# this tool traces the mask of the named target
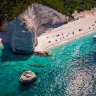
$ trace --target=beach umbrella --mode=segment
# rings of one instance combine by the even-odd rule
[[[58,37],[59,35],[60,34],[55,35]]]

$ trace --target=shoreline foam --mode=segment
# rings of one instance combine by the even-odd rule
[[[96,30],[93,30],[84,34],[79,35],[71,39],[71,38],[61,42],[59,42],[53,46],[50,46],[47,48],[44,49],[47,50],[49,49],[60,45],[70,41],[73,40],[77,39],[86,35],[96,32]]]

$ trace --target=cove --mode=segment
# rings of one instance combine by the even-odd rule
[[[9,44],[5,44],[1,46],[0,47],[0,96],[45,96],[75,96],[79,95],[80,96],[84,95],[95,96],[96,92],[96,47],[96,42],[89,42],[93,40],[93,36],[96,35],[96,32],[93,32],[93,33],[86,35],[77,39],[72,40],[63,44],[50,49],[48,50],[54,55],[51,57],[43,57],[32,55],[26,55],[28,56],[21,55],[17,55],[13,54],[10,48]],[[19,83],[19,79],[22,73],[24,68],[31,70],[36,74],[38,79],[36,83],[32,85],[28,86],[23,86]],[[41,64],[44,66],[42,67],[30,66],[30,64]],[[89,84],[89,83],[91,84],[87,86],[85,82],[85,81]],[[85,88],[85,90],[83,89],[82,91],[82,88]],[[78,80],[80,81],[82,82],[78,82]],[[89,74],[89,75],[87,74],[88,72]],[[80,78],[80,79],[77,78],[81,77]],[[91,87],[91,91],[90,89]]]

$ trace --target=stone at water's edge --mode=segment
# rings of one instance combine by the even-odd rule
[[[25,71],[22,75],[19,81],[20,81],[21,84],[28,84],[36,82],[37,78],[35,74],[31,71]]]
[[[51,52],[44,51],[42,52],[39,51],[37,52],[32,53],[35,55],[42,56],[53,56]]]

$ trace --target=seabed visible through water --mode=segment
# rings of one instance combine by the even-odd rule
[[[21,55],[17,55],[13,54],[10,48],[9,44],[4,44],[4,45],[0,47],[0,92],[0,96],[96,96],[96,42],[89,42],[93,40],[93,36],[96,35],[96,32],[93,33],[88,35],[87,35],[63,44],[59,46],[57,46],[48,50],[54,55],[51,57],[43,57],[28,55],[27,56]],[[23,72],[24,68],[31,70],[36,74],[38,79],[36,83],[32,85],[28,86],[23,86],[19,83],[19,79],[21,75]],[[30,66],[30,64],[41,64],[44,66]]]

